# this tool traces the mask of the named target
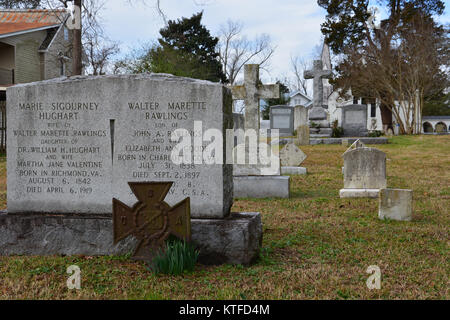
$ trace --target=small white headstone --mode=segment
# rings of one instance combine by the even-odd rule
[[[412,190],[402,189],[381,189],[379,197],[379,219],[389,219],[403,221],[412,221]]]

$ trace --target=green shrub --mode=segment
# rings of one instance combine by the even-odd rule
[[[338,120],[334,120],[332,126],[332,137],[335,138],[339,138],[343,136],[344,132],[343,128],[338,126]]]
[[[368,137],[379,137],[383,135],[383,133],[381,131],[377,130],[375,131],[373,131],[368,133]]]
[[[164,250],[160,249],[159,251],[153,259],[151,269],[157,274],[162,273],[164,274],[179,275],[185,272],[192,272],[198,259],[199,253],[195,246],[182,240],[175,239],[166,241],[166,246]]]

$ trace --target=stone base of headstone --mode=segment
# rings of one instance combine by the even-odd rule
[[[329,138],[332,136],[329,134],[311,134],[310,137],[310,139],[314,139],[320,139]],[[311,141],[311,140],[310,141],[310,144],[314,144]]]
[[[307,174],[307,169],[304,167],[281,167],[281,174],[294,175],[303,175]]]
[[[385,219],[389,219],[401,221],[412,221],[412,190],[402,189],[381,189],[379,196],[379,218],[383,220]]]
[[[117,244],[113,245],[113,224],[111,215],[71,215],[41,214],[9,214],[5,211],[0,211],[0,255],[4,256],[15,255],[85,255],[89,256],[104,255],[122,255],[132,252],[136,246],[137,241],[132,235]],[[200,249],[199,262],[205,264],[241,264],[248,265],[258,258],[262,240],[262,226],[260,213],[233,213],[222,219],[191,219],[192,240]]]
[[[341,189],[339,193],[340,193],[340,198],[377,198],[379,195],[380,190],[378,189]]]
[[[319,133],[320,134],[324,135],[328,135],[331,136],[332,132],[332,128],[320,128]]]
[[[314,135],[311,135],[310,143],[311,145],[326,144],[343,144],[343,140],[347,142],[347,146],[359,139],[362,142],[367,145],[372,144],[388,144],[388,138],[384,137],[371,138],[369,137],[363,138],[365,137],[357,138],[358,137],[350,138],[330,138],[318,137]]]
[[[290,176],[233,176],[234,188],[234,198],[289,198],[290,190]]]

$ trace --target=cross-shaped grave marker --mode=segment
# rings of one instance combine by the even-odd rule
[[[304,79],[314,79],[313,86],[313,108],[319,107],[323,109],[323,83],[322,79],[330,79],[332,75],[332,70],[323,70],[323,62],[320,60],[314,60],[313,70],[308,70],[304,72]]]
[[[187,241],[191,241],[190,210],[190,198],[185,199],[172,207],[169,206],[164,200],[171,187],[174,182],[129,182],[129,186],[139,201],[131,208],[117,199],[113,198],[113,218],[114,244],[130,235],[134,235],[139,241],[133,256],[134,260],[144,260],[150,262],[159,249],[162,249],[165,241],[172,235],[180,239]]]
[[[257,130],[259,133],[260,125],[260,99],[264,99],[279,98],[280,89],[278,84],[266,85],[261,84],[259,77],[259,64],[246,64],[244,67],[244,85],[231,86],[233,100],[244,100],[245,106],[245,123],[244,128]]]

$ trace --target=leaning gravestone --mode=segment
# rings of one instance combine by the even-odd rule
[[[344,131],[344,136],[349,137],[364,137],[368,135],[367,122],[367,105],[347,105],[342,107],[342,127]]]
[[[343,198],[369,197],[374,198],[378,197],[379,191],[381,189],[386,188],[386,154],[378,149],[363,147],[358,147],[354,149],[349,148],[343,155],[344,161],[344,189],[340,189],[340,197]]]
[[[280,150],[281,174],[306,174],[307,172],[306,168],[300,166],[307,156],[304,152],[293,143],[289,143]]]
[[[118,198],[130,207],[137,200],[128,186],[128,182],[152,181],[174,181],[173,185],[164,200],[171,206],[190,196],[193,241],[200,244],[201,256],[210,263],[249,263],[257,255],[261,233],[260,214],[230,214],[233,197],[232,164],[203,164],[208,155],[202,152],[209,143],[202,140],[203,132],[211,128],[225,140],[225,129],[232,129],[231,91],[223,86],[210,82],[159,74],[147,75],[83,77],[64,78],[14,86],[7,91],[8,107],[8,176],[7,213],[0,214],[0,254],[108,254],[128,252],[134,244],[133,239],[127,239],[116,246],[112,246],[112,198]],[[181,141],[185,143],[180,154],[190,156],[191,164],[174,163],[171,154]]]

